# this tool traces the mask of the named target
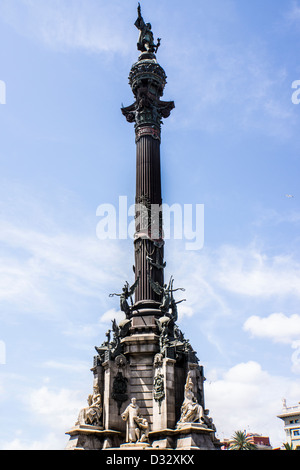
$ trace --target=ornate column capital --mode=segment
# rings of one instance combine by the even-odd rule
[[[128,122],[135,122],[136,136],[137,141],[143,135],[149,135],[156,139],[160,139],[160,130],[163,118],[169,117],[172,110],[175,106],[174,101],[163,101],[159,98],[163,95],[163,91],[166,84],[166,75],[163,69],[157,62],[154,54],[146,53],[142,53],[138,61],[132,66],[129,77],[129,83],[135,97],[135,101],[132,105],[121,109]]]

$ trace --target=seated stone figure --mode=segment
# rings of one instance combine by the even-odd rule
[[[79,414],[77,422],[74,424],[77,426],[83,425],[100,426],[101,422],[102,410],[102,401],[98,386],[94,385],[93,394],[90,394],[87,399],[88,403],[88,407],[82,409]]]
[[[203,422],[203,416],[204,414],[202,406],[197,403],[196,399],[193,395],[191,399],[185,399],[181,408],[181,415],[179,423],[186,423]]]
[[[180,419],[177,424],[177,427],[185,423],[195,423],[195,422],[203,424],[206,428],[203,407],[198,403],[193,393],[193,383],[189,372],[188,374],[187,381],[185,387],[185,397],[183,403],[181,407],[181,415]]]

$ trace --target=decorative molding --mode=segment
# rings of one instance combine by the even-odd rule
[[[136,129],[136,143],[142,137],[148,135],[146,136],[150,136],[155,139],[160,141],[161,137],[161,135],[160,130],[154,127],[150,126],[144,126],[146,127],[141,127]]]
[[[120,415],[120,410],[123,403],[128,400],[127,390],[127,386],[128,380],[125,376],[124,377],[121,371],[119,371],[115,377],[113,383],[113,385],[112,398],[117,402],[118,406],[118,415]]]

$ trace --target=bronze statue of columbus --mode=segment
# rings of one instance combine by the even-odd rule
[[[134,25],[139,29],[140,33],[137,45],[138,50],[142,52],[147,52],[156,53],[160,45],[161,38],[158,38],[156,46],[154,43],[154,39],[150,23],[145,23],[143,18],[141,14],[141,7],[139,2],[138,5],[138,17]]]

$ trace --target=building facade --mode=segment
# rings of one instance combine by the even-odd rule
[[[250,433],[246,436],[250,438],[250,442],[255,445],[257,450],[271,450],[273,449],[270,443],[270,439],[268,436],[264,436],[256,433]]]
[[[284,428],[286,436],[286,442],[290,445],[292,449],[296,450],[300,450],[300,402],[296,405],[288,407],[287,408],[286,401],[287,400],[283,400],[283,407],[281,413],[277,417],[284,421]]]

